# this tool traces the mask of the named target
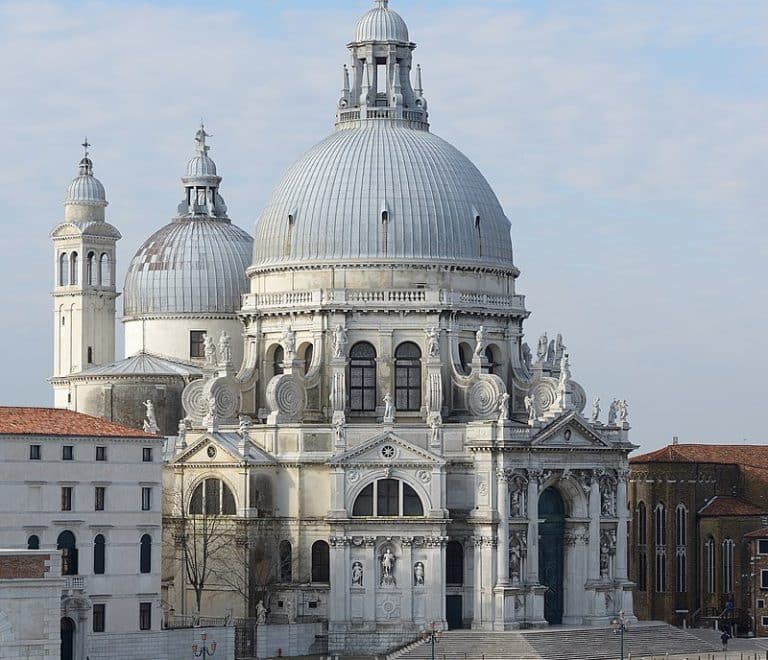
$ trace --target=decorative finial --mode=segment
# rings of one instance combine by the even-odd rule
[[[89,142],[87,136],[86,136],[81,146],[84,148],[84,157],[88,159],[89,153],[89,147],[93,145]]]
[[[375,4],[377,8],[381,8],[385,9],[388,8],[388,4],[389,0],[375,0]]]
[[[200,127],[195,136],[196,150],[200,153],[205,155],[209,151],[210,147],[206,145],[205,141],[207,137],[212,137],[212,135],[207,133],[205,129],[203,121],[201,121]]]

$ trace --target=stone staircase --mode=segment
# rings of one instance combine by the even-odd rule
[[[454,630],[443,633],[435,649],[435,660],[616,660],[619,656],[620,638],[608,628],[553,627],[545,629],[498,632],[463,630]],[[641,622],[632,626],[625,634],[625,658],[664,658],[665,654],[697,654],[719,650],[719,646],[699,638],[673,626],[656,622]],[[406,647],[387,656],[388,660],[432,660],[432,650],[429,642]]]

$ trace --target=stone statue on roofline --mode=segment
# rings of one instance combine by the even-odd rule
[[[150,400],[146,400],[143,404],[146,410],[146,418],[143,424],[143,430],[148,433],[159,434],[160,432],[156,417],[153,402]]]

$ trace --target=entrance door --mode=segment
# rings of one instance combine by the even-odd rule
[[[446,618],[449,629],[459,629],[463,627],[463,618],[462,595],[446,595]]]
[[[563,547],[565,508],[562,498],[558,491],[553,488],[548,488],[540,494],[538,512],[540,521],[539,526],[539,580],[541,584],[547,587],[544,603],[544,616],[549,624],[562,624],[563,612]]]
[[[66,617],[61,619],[61,660],[74,660],[74,647],[75,625],[72,619]]]

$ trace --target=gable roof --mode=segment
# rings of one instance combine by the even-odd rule
[[[64,409],[33,407],[0,407],[0,435],[54,436],[67,437],[102,437],[158,439],[158,436],[146,433],[142,430],[114,423],[103,419]]]
[[[768,445],[746,445],[742,444],[730,445],[682,444],[669,445],[658,450],[630,458],[630,464],[657,463],[708,463],[733,464],[768,469]]]
[[[744,534],[745,538],[768,538],[768,527],[763,527],[763,528]]]
[[[726,496],[715,496],[705,505],[699,510],[699,515],[704,516],[748,516],[765,515],[765,510],[738,497]]]

